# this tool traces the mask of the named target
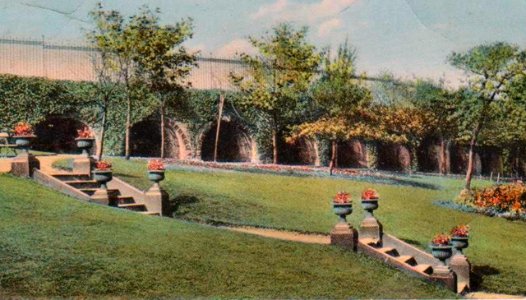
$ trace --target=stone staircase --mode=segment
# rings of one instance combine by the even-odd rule
[[[149,211],[144,203],[138,203],[133,196],[124,194],[119,188],[109,188],[108,191],[110,206],[121,208],[147,215],[154,215],[159,216],[161,212]],[[99,184],[88,175],[84,174],[56,174],[51,176],[63,182],[72,188],[81,192],[90,197],[99,189]]]

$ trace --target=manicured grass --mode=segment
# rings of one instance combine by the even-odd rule
[[[435,185],[437,189],[420,188],[403,185],[390,185],[351,180],[309,177],[299,177],[220,171],[194,171],[177,169],[167,171],[166,181],[161,184],[180,205],[175,217],[199,222],[241,224],[310,232],[319,232],[328,233],[336,221],[336,217],[332,214],[330,205],[331,197],[340,190],[346,190],[354,197],[355,210],[350,220],[357,227],[364,215],[357,199],[362,190],[367,187],[373,187],[378,190],[381,196],[380,209],[375,213],[383,224],[386,232],[391,233],[421,248],[426,248],[434,233],[445,232],[455,225],[463,223],[470,225],[472,230],[470,245],[466,252],[477,274],[476,284],[480,286],[480,290],[495,292],[517,294],[526,294],[526,260],[522,259],[526,250],[526,223],[510,221],[457,211],[434,205],[434,201],[451,199],[456,196],[462,187],[462,180],[443,178],[434,176],[410,178],[410,180]],[[145,190],[150,184],[146,178],[145,162],[114,160],[114,166],[117,173],[128,174],[124,179]],[[489,182],[475,181],[475,185],[483,185]]]
[[[0,175],[0,295],[43,296],[93,296],[165,297],[170,298],[179,297],[334,298],[407,298],[439,298],[455,296],[443,288],[422,282],[369,258],[333,247],[280,241],[253,236],[167,218],[150,217],[123,210],[81,202],[40,186],[29,180]],[[174,173],[169,175],[171,180],[184,180],[184,176]]]

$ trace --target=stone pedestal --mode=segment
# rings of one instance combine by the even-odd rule
[[[457,292],[456,277],[455,273],[450,271],[446,266],[442,266],[446,269],[438,270],[440,271],[437,274],[437,267],[441,269],[440,266],[434,266],[434,270],[432,275],[431,276],[431,280],[438,282],[445,285],[447,288],[456,293]],[[440,273],[443,271],[445,273]]]
[[[74,158],[73,163],[73,173],[78,174],[90,174],[92,167],[94,164],[94,160],[90,157],[88,156],[82,155],[79,157]]]
[[[356,250],[356,246],[357,234],[353,227],[347,223],[343,222],[338,222],[332,230],[330,234],[331,245],[335,245],[354,251]]]
[[[11,173],[16,176],[25,177],[31,177],[33,172],[33,168],[39,168],[39,161],[33,155],[25,151],[21,153],[16,157],[12,161]]]
[[[457,278],[457,291],[460,293],[470,290],[470,279],[471,265],[468,260],[466,256],[460,253],[458,253],[453,256],[449,262],[449,266],[454,273],[456,274]]]
[[[360,239],[370,239],[376,241],[381,241],[383,232],[381,223],[373,216],[369,215],[361,222],[359,230]]]
[[[164,203],[168,201],[168,199],[169,195],[160,187],[158,183],[154,183],[150,189],[145,192],[146,197],[149,201],[149,210],[156,212],[158,212],[162,217],[163,208],[162,210],[163,204]]]
[[[97,204],[109,205],[109,194],[107,188],[100,188],[95,191],[95,192],[91,197],[91,201],[94,202],[99,203]]]

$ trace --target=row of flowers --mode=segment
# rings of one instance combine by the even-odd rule
[[[149,160],[147,166],[148,171],[165,171],[165,167],[163,162],[162,160],[152,159],[154,160]],[[100,160],[95,163],[95,170],[100,171],[111,171],[113,165],[109,162],[104,160]]]
[[[465,190],[461,192],[455,201],[459,204],[474,208],[478,211],[490,215],[494,215],[508,217],[520,217],[526,215],[526,185],[519,181],[514,183],[498,185],[470,191]]]
[[[35,133],[34,129],[29,123],[25,122],[20,122],[15,125],[15,126],[12,131],[14,137],[35,137]],[[86,126],[81,129],[77,130],[77,135],[76,139],[93,139],[96,137],[95,136],[93,132],[89,127]]]

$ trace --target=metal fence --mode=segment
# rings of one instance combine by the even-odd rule
[[[97,51],[93,48],[85,45],[75,44],[65,42],[59,43],[48,43],[44,40],[27,40],[15,38],[0,38],[0,74],[11,74],[21,76],[35,76],[58,80],[87,81],[92,81],[96,80],[93,64]],[[242,61],[230,58],[208,57],[199,57],[197,61],[198,67],[193,69],[188,79],[192,86],[197,89],[230,88],[229,74],[232,72],[237,73],[243,73],[245,69]]]

